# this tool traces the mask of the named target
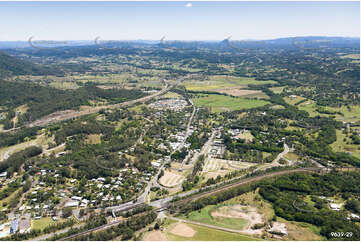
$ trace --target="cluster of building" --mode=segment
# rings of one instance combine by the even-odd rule
[[[186,147],[186,148],[190,146],[190,144],[189,143],[185,143],[186,139],[186,131],[181,131],[174,134],[172,134],[169,136],[170,140],[177,140],[174,142],[169,142],[170,146],[172,150],[176,150],[182,148],[182,147]]]
[[[25,233],[30,232],[31,228],[31,216],[29,213],[19,217],[15,217],[9,222],[2,224],[0,224],[0,238],[4,237],[17,233]]]
[[[215,158],[223,158],[223,155],[226,149],[226,148],[222,139],[215,139],[212,144],[209,150],[209,153],[210,157]]]
[[[335,211],[340,211],[343,205],[343,203],[335,203],[333,199],[326,198],[325,196],[319,196],[319,198],[323,199],[328,201],[329,203],[330,208]],[[360,216],[356,214],[352,213],[350,213],[350,216],[349,214],[348,219],[358,219],[359,221],[360,217]]]
[[[5,172],[0,173],[0,181],[2,181],[6,180],[7,174],[6,170]]]
[[[156,168],[159,168],[162,164],[164,162],[169,162],[171,160],[170,157],[171,156],[166,156],[163,158],[159,158],[158,160],[154,161],[151,162],[152,166]]]
[[[161,110],[165,109],[169,109],[174,111],[178,111],[183,109],[187,104],[187,103],[185,100],[181,99],[162,99],[150,104],[149,106],[152,108]]]

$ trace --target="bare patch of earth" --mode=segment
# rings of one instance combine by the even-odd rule
[[[175,235],[181,236],[184,237],[189,237],[189,238],[194,236],[196,232],[196,231],[192,229],[192,228],[187,225],[183,223],[178,223],[170,232]]]

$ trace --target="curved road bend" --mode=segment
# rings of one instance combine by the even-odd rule
[[[274,167],[278,166],[282,166],[281,165],[279,162],[279,160],[283,158],[290,150],[287,144],[285,142],[284,144],[284,149],[281,153],[280,152],[277,156],[272,162],[273,163],[268,163],[261,166],[254,170],[254,172],[259,170],[263,170]]]

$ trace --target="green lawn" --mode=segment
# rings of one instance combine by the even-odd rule
[[[37,220],[31,220],[31,228],[34,229],[43,229],[47,227],[52,224],[56,224],[55,223],[50,217],[45,217],[41,218]]]
[[[204,95],[201,97],[193,99],[194,102],[196,106],[205,107],[210,107],[212,112],[218,112],[231,111],[243,109],[248,109],[263,106],[269,103],[269,102],[263,100],[249,99],[239,98],[221,95],[211,94],[209,95]]]
[[[202,226],[192,224],[188,224],[186,225],[190,227],[197,232],[195,234],[193,237],[184,237],[172,234],[173,233],[167,232],[167,238],[172,241],[252,241],[261,240],[261,239],[250,237],[248,236],[235,233],[227,232],[210,228]]]
[[[218,208],[214,205],[209,205],[211,206],[207,206],[200,210],[189,213],[188,216],[182,215],[181,218],[186,219],[193,221],[204,223],[217,226],[233,229],[240,230],[244,228],[247,225],[248,221],[244,219],[238,218],[213,217],[211,216],[211,212],[217,209]]]

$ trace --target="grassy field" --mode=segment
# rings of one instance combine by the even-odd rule
[[[85,141],[88,144],[97,144],[101,143],[101,135],[97,134],[89,134],[91,135],[87,135],[87,137]]]
[[[279,87],[274,87],[270,88],[270,90],[277,94],[278,94],[282,93],[283,89],[287,87],[286,86],[283,86]]]
[[[343,134],[341,130],[336,130],[336,132],[337,140],[333,143],[331,145],[332,149],[336,152],[350,152],[351,155],[355,157],[360,157],[360,150],[358,145],[352,144],[345,144],[347,143],[343,141],[345,137],[348,141],[350,141],[352,140],[348,138],[347,139],[345,134]]]
[[[142,111],[142,107],[146,107],[148,106],[144,104],[141,104],[134,106],[128,109],[131,111],[134,111],[138,113],[140,113]]]
[[[41,218],[37,220],[31,220],[31,229],[43,229],[48,226],[52,224],[56,224],[55,223],[50,217],[44,217],[42,218]]]
[[[180,95],[174,92],[168,92],[161,97],[166,98],[179,98],[180,96]]]
[[[269,103],[269,102],[262,100],[256,100],[240,98],[234,98],[229,96],[225,96],[221,95],[212,94],[210,95],[205,95],[201,97],[193,99],[194,102],[196,106],[203,107],[210,107],[212,112],[220,112],[238,110],[243,109],[247,109],[256,107],[263,106]]]
[[[314,103],[310,101],[308,101],[299,105],[298,106],[300,110],[304,110],[304,111],[308,112],[311,117],[314,117],[318,115],[321,116],[329,116],[326,114],[321,114],[316,111],[317,107],[318,106]]]
[[[196,80],[184,82],[185,87],[189,90],[196,91],[208,91],[225,88],[234,87],[246,87],[251,84],[255,85],[273,84],[277,82],[271,80],[263,81],[258,81],[253,78],[242,77],[224,76],[210,76],[209,79],[205,80],[199,80],[201,81]]]
[[[186,225],[190,227],[197,232],[195,234],[193,237],[184,237],[172,234],[173,233],[167,232],[167,235],[166,233],[167,238],[171,241],[252,241],[261,240],[261,239],[249,237],[250,236],[242,235],[240,234],[227,232],[206,227],[192,224],[188,224]]]
[[[284,99],[288,104],[293,105],[298,102],[305,99],[305,98],[298,96],[294,97],[290,98],[292,97],[285,97]]]
[[[5,159],[6,159],[12,154],[19,151],[26,149],[27,147],[34,146],[40,146],[44,148],[45,149],[46,148],[49,141],[51,141],[52,140],[48,137],[44,135],[38,135],[37,138],[32,140],[17,144],[12,146],[0,148],[0,162]]]
[[[248,223],[246,220],[239,218],[214,217],[211,216],[211,213],[217,209],[218,207],[214,205],[209,205],[211,206],[207,206],[200,210],[189,213],[188,216],[182,216],[179,218],[187,219],[193,221],[204,223],[208,224],[227,228],[240,230],[244,228],[247,224]]]
[[[286,154],[285,157],[286,158],[290,160],[294,160],[295,161],[299,159],[298,155],[294,153],[290,152]]]
[[[358,105],[353,105],[355,106],[350,106],[350,109],[347,108],[347,106],[335,107],[328,107],[325,109],[331,111],[336,112],[340,112],[344,115],[336,114],[331,114],[337,117],[334,118],[339,121],[352,122],[356,122],[360,120],[360,106]],[[299,105],[299,109],[307,111],[310,115],[312,117],[314,117],[318,115],[321,116],[330,116],[332,115],[320,113],[316,111],[317,107],[318,106],[314,103],[309,101],[306,102]]]
[[[350,111],[346,106],[342,106],[338,108],[331,107],[327,107],[327,110],[333,111],[340,112],[344,115],[342,116],[337,114],[336,117],[337,120],[342,121],[352,122],[353,121],[359,121],[360,119],[360,106],[358,105],[353,105],[355,106],[350,106]]]
[[[6,209],[9,203],[18,193],[19,192],[21,191],[21,188],[18,189],[12,193],[7,197],[2,200],[0,200],[0,211],[2,211],[5,207]],[[2,188],[5,189],[5,188],[6,187]]]

